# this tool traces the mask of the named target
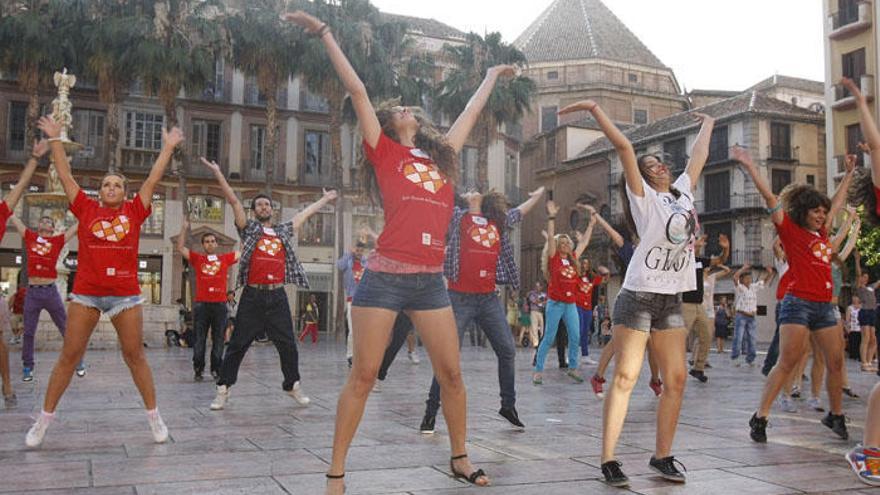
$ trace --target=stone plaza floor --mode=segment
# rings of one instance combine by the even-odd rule
[[[421,365],[412,365],[402,351],[380,393],[372,394],[348,460],[348,494],[614,494],[691,494],[880,493],[855,479],[842,455],[861,438],[866,411],[865,396],[879,377],[857,371],[855,361],[847,361],[852,386],[863,398],[844,402],[852,440],[842,441],[819,423],[822,413],[808,411],[804,402],[799,413],[787,414],[774,409],[766,446],[750,442],[747,425],[764,381],[758,368],[733,368],[727,354],[710,356],[709,382],[702,385],[689,377],[674,453],[687,467],[688,484],[676,486],[657,478],[646,467],[654,446],[654,417],[656,402],[644,372],[633,396],[618,455],[633,483],[628,491],[601,484],[599,466],[602,402],[591,394],[588,383],[578,385],[557,371],[555,353],[550,354],[542,387],[530,384],[531,350],[520,349],[517,360],[518,408],[526,431],[514,431],[497,413],[499,405],[495,358],[491,350],[465,344],[462,357],[469,402],[469,452],[472,460],[492,477],[494,487],[478,490],[449,478],[449,446],[441,415],[436,435],[422,437],[418,430],[431,373],[424,351]],[[13,355],[13,374],[20,405],[14,410],[0,410],[0,492],[38,494],[321,494],[331,449],[336,397],[348,373],[342,344],[321,342],[299,346],[304,390],[313,400],[309,407],[299,407],[281,391],[277,353],[272,345],[255,345],[246,357],[226,410],[212,413],[213,383],[192,381],[190,349],[148,349],[148,358],[154,370],[160,407],[172,437],[166,445],[153,444],[139,398],[120,355],[117,351],[89,351],[87,378],[74,378],[41,449],[27,450],[23,438],[39,406],[56,353],[38,353],[36,380],[30,384],[20,383],[20,365]]]

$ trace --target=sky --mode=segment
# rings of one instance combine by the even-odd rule
[[[604,0],[604,2],[662,62],[673,69],[681,87],[689,89],[743,90],[759,81],[775,74],[824,80],[823,23],[822,0]],[[381,10],[398,14],[433,18],[464,31],[486,32],[500,31],[505,41],[512,42],[553,0],[371,0]]]

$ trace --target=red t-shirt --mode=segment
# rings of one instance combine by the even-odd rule
[[[794,223],[787,214],[784,214],[783,222],[776,226],[777,231],[788,259],[791,282],[787,292],[800,298],[816,302],[830,302],[832,295],[831,259],[833,252],[827,233],[824,228],[815,233],[801,227]]]
[[[776,300],[780,302],[788,291],[792,282],[792,273],[791,269],[790,269],[785,271],[785,272],[779,280],[776,292]]]
[[[151,213],[151,207],[145,207],[138,194],[131,200],[125,201],[120,207],[115,209],[101,206],[98,201],[90,198],[81,189],[69,209],[79,219],[78,231],[79,249],[77,259],[77,269],[73,293],[82,295],[105,296],[132,296],[141,294],[138,278],[138,252],[140,228],[143,222]]]
[[[562,258],[559,252],[549,259],[548,268],[550,275],[550,280],[548,288],[548,297],[554,301],[566,303],[574,303],[578,289],[579,281],[576,267],[566,258]]]
[[[352,272],[353,280],[355,285],[359,284],[363,276],[365,270],[364,266],[361,262],[359,257],[354,257],[352,267]],[[354,298],[351,296],[347,296],[346,301],[351,302]]]
[[[234,251],[221,254],[206,254],[190,251],[190,263],[195,272],[196,280],[196,287],[195,302],[212,302],[225,303],[227,299],[226,295],[227,291],[228,269],[237,262]]]
[[[592,299],[592,295],[594,288],[603,282],[603,278],[600,274],[592,277],[588,274],[584,274],[579,278],[578,285],[578,290],[576,294],[576,303],[578,307],[587,310],[593,310]]]
[[[10,210],[6,201],[0,201],[0,240],[1,242],[5,234],[7,228],[7,224],[8,220],[12,214],[12,211]]]
[[[27,253],[27,268],[29,277],[45,278],[49,278],[53,279],[57,277],[56,263],[63,247],[65,243],[65,235],[61,234],[47,238],[44,238],[34,231],[29,229],[24,233],[25,246]]]
[[[275,233],[274,229],[263,227],[263,235],[258,242],[250,261],[250,269],[248,273],[248,284],[273,284],[284,283],[285,277],[285,249],[280,239]]]
[[[403,146],[382,133],[374,150],[365,140],[363,145],[366,157],[373,165],[382,195],[385,220],[385,227],[377,242],[377,254],[404,263],[429,266],[442,266],[444,260],[445,240],[452,213],[454,191],[452,185],[443,177],[430,157],[420,149]]]
[[[500,248],[500,233],[495,223],[490,221],[484,216],[468,213],[463,217],[460,225],[461,233],[460,269],[457,281],[449,281],[449,288],[459,292],[484,294],[493,292],[496,287],[496,270]]]

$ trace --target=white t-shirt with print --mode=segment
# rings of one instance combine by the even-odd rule
[[[643,180],[644,197],[637,197],[627,185],[626,191],[630,204],[630,208],[640,241],[629,264],[623,286],[626,290],[665,294],[674,294],[696,290],[696,279],[694,247],[694,236],[697,226],[697,218],[693,203],[690,177],[685,172],[672,184],[681,194],[677,200],[672,193],[658,193]]]

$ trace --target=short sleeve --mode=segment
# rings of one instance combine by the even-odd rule
[[[381,167],[386,165],[385,158],[392,152],[395,147],[402,146],[394,141],[381,132],[375,148],[371,147],[364,139],[363,146],[365,156],[374,167]]]
[[[98,203],[93,199],[89,198],[81,188],[77,193],[77,194],[74,200],[69,207],[70,211],[80,220],[85,213],[85,212],[93,208],[97,207]]]
[[[149,207],[145,207],[140,195],[141,194],[136,194],[134,198],[128,202],[133,219],[136,223],[141,224],[148,217],[149,217],[152,211],[152,205]]]
[[[791,219],[787,213],[783,213],[783,221],[779,224],[775,224],[776,229],[782,241],[785,242],[786,239],[790,239],[794,231],[797,227]]]
[[[238,260],[236,258],[234,250],[233,252],[229,252],[224,254],[223,257],[223,262],[229,265],[231,265],[236,264]]]
[[[688,173],[682,173],[675,181],[673,184],[673,187],[683,194],[687,195],[689,198],[693,198],[692,189],[692,183],[690,177]]]
[[[199,266],[203,261],[203,255],[200,253],[193,250],[190,250],[190,257],[189,262],[191,266]]]
[[[644,195],[641,197],[637,196],[630,188],[628,183],[625,184],[626,195],[630,202],[630,209],[635,220],[637,216],[644,217],[647,213],[648,206],[650,201],[648,197],[649,192],[655,190],[642,178],[642,184]]]

